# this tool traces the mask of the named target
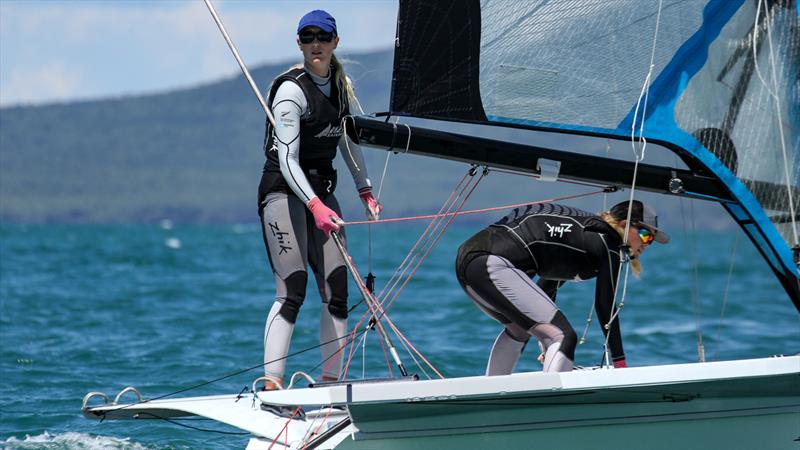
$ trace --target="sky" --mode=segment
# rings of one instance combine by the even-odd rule
[[[192,0],[0,0],[0,107],[93,99],[159,92],[198,85],[238,74],[239,68],[203,1]],[[326,9],[336,18],[340,36],[339,53],[346,53],[390,48],[393,43],[396,24],[397,0],[331,0],[319,1],[211,0],[246,65],[251,68],[265,63],[299,62],[301,56],[295,42],[296,27],[300,16],[313,9]]]

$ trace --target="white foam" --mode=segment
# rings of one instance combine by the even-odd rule
[[[181,248],[181,241],[177,238],[172,237],[174,238],[167,238],[164,243],[168,248],[177,249]]]
[[[148,448],[136,442],[131,442],[129,438],[124,439],[107,436],[94,436],[89,434],[74,432],[69,432],[52,435],[46,431],[42,434],[34,436],[27,435],[21,440],[15,437],[10,437],[4,442],[0,442],[2,448],[7,450],[48,449],[61,449],[102,450],[110,449],[125,450],[147,450]]]

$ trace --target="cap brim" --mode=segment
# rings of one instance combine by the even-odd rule
[[[302,28],[298,29],[298,35],[302,30],[303,29],[312,26],[318,27],[319,28],[326,32],[332,32],[336,31],[334,27],[333,27],[328,23],[327,23],[320,21],[312,21],[314,22],[310,22],[303,24]]]
[[[651,226],[647,226],[654,232],[655,240],[657,242],[663,244],[667,244],[670,240],[670,236],[665,232],[657,228]]]

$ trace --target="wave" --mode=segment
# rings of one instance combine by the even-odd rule
[[[51,434],[46,431],[42,434],[34,436],[26,435],[24,439],[19,439],[15,437],[10,437],[5,441],[0,443],[0,448],[7,450],[78,450],[106,450],[110,449],[119,450],[149,450],[149,448],[138,443],[132,441],[128,438],[119,438],[107,436],[98,436],[82,433],[74,432],[70,432],[55,434]]]

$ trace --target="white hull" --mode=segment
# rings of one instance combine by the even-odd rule
[[[277,435],[273,448],[302,448],[309,438],[348,418],[353,422],[316,448],[357,449],[484,449],[491,448],[562,449],[586,448],[647,449],[779,449],[800,448],[800,355],[726,362],[683,364],[634,368],[587,370],[553,374],[525,373],[493,377],[469,377],[443,380],[352,383],[328,387],[262,392],[237,399],[235,395],[152,401],[130,405],[86,407],[83,414],[95,418],[140,418],[204,416],[253,433],[248,449],[268,448]],[[288,416],[300,405],[306,413],[304,420],[283,418],[263,409],[261,403],[283,407]],[[333,409],[318,405],[335,405]]]

